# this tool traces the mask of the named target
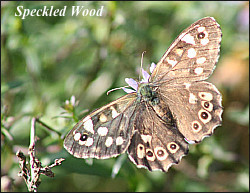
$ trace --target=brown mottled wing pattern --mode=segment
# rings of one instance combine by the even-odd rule
[[[199,20],[183,31],[171,45],[157,64],[157,65],[151,76],[151,81],[157,84],[165,83],[169,84],[178,83],[183,83],[189,81],[194,81],[207,79],[211,74],[215,67],[216,62],[218,61],[220,49],[220,45],[222,34],[219,24],[215,20],[214,18],[208,17]]]
[[[158,63],[151,77],[152,84],[159,85],[159,93],[162,97],[164,101],[168,104],[170,109],[177,121],[179,130],[185,137],[188,141],[200,142],[203,138],[212,134],[214,129],[222,123],[221,116],[222,112],[221,95],[215,86],[212,84],[201,80],[207,79],[212,73],[218,60],[219,56],[222,33],[218,23],[216,22],[214,18],[208,17],[200,20],[191,25],[190,27],[183,31],[166,52]]]
[[[181,158],[188,153],[188,143],[184,139],[183,135],[179,132],[177,128],[176,121],[173,117],[166,104],[160,104],[161,108],[164,112],[164,116],[160,117],[149,103],[145,102],[140,105],[139,110],[141,113],[136,114],[135,125],[135,132],[132,138],[131,143],[128,149],[129,159],[139,167],[144,167],[151,171],[154,170],[158,170],[167,171],[169,167],[173,164],[178,164]]]
[[[203,138],[211,135],[216,127],[221,124],[222,120],[221,118],[222,112],[222,106],[221,102],[222,100],[221,95],[217,89],[214,85],[208,82],[202,81],[194,82],[187,84],[183,84],[175,86],[170,85],[163,87],[159,87],[159,92],[161,96],[163,101],[168,105],[170,110],[173,114],[173,116],[177,121],[178,129],[188,141],[192,141],[197,143],[201,142]]]
[[[136,93],[132,93],[124,96],[96,110],[87,116],[80,120],[68,134],[64,141],[64,147],[69,153],[78,158],[93,158],[104,159],[117,156],[127,150],[128,145],[130,144],[130,140],[133,133],[133,122],[135,114],[135,110],[136,104],[135,105]]]

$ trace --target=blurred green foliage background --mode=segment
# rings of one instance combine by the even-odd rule
[[[2,2],[1,1],[1,161],[2,191],[27,191],[24,180],[16,175],[20,170],[15,152],[20,149],[27,155],[29,143],[29,134],[32,116],[40,116],[41,120],[61,134],[61,136],[38,125],[36,131],[38,139],[36,143],[36,155],[44,166],[53,163],[54,159],[62,157],[67,159],[61,165],[54,168],[55,178],[49,178],[43,175],[39,191],[177,191],[249,191],[249,37],[249,2],[188,2],[177,1],[163,2],[112,2],[79,2],[75,1],[57,2]],[[91,111],[125,94],[122,90],[111,92],[107,97],[106,90],[127,85],[124,80],[127,76],[138,80],[138,74],[142,52],[146,51],[144,58],[144,69],[149,70],[149,65],[153,62],[157,63],[170,44],[184,29],[197,20],[207,16],[213,16],[221,26],[223,33],[220,58],[217,67],[209,81],[215,84],[223,96],[223,125],[217,128],[213,136],[205,139],[200,145],[190,145],[189,154],[177,165],[172,166],[167,173],[157,172],[150,172],[144,169],[138,169],[128,158],[126,154],[107,160],[88,160],[76,159],[66,152],[62,146],[63,138],[76,122],[76,117],[80,118],[85,115],[87,110]],[[67,5],[66,15],[61,17],[46,17],[30,16],[23,19],[14,15],[19,5],[29,9],[38,9],[53,6],[60,9]],[[103,16],[71,16],[71,7],[79,5],[89,9],[98,9],[104,5]],[[64,103],[74,95],[80,104],[73,109],[72,103]]]

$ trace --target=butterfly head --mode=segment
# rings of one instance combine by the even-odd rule
[[[147,102],[151,101],[154,104],[158,104],[158,98],[156,92],[155,92],[153,87],[149,84],[150,75],[142,68],[142,73],[143,79],[139,82],[138,82],[131,78],[126,78],[125,80],[130,87],[134,89],[121,88],[126,92],[129,93],[137,93],[138,99],[138,100],[149,101]],[[150,72],[152,73],[156,65],[154,64],[156,63],[152,63],[150,68]]]

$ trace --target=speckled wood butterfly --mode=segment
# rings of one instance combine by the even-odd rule
[[[151,171],[156,170],[167,171],[171,165],[179,163],[182,157],[188,153],[188,145],[191,143],[198,143],[202,141],[204,137],[211,135],[216,127],[221,124],[222,105],[221,104],[221,95],[214,85],[205,81],[212,73],[219,56],[220,45],[222,34],[219,24],[211,17],[207,17],[199,20],[183,31],[171,45],[157,64],[152,64],[150,70],[152,72],[151,76],[142,69],[143,81],[137,82],[132,79],[126,79],[126,81],[132,89],[123,88],[128,94],[96,110],[79,121],[68,134],[64,141],[64,147],[69,153],[78,158],[94,158],[103,159],[117,156],[127,150],[130,160],[138,167],[144,167]]]

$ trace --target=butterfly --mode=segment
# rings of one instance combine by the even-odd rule
[[[67,135],[64,141],[64,147],[69,153],[78,158],[92,158],[103,159],[115,157],[125,152],[127,152],[130,159],[136,166],[146,168],[150,171],[155,170],[167,171],[172,164],[178,164],[183,156],[187,154],[189,144],[202,142],[203,138],[211,135],[216,127],[221,125],[222,119],[222,98],[220,93],[214,85],[205,81],[212,73],[218,60],[219,56],[222,33],[219,24],[211,17],[206,17],[195,22],[181,33],[173,42],[157,64],[152,64],[150,68],[151,75],[142,69],[143,81],[137,82],[130,78],[125,80],[132,89],[123,88],[128,94],[94,111],[80,120]]]

